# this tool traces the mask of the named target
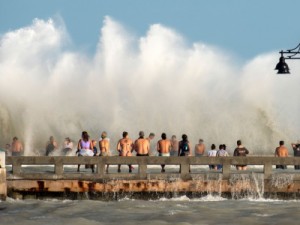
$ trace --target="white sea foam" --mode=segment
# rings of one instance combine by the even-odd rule
[[[101,131],[106,130],[111,137],[113,150],[122,132],[127,130],[132,138],[136,137],[139,130],[154,131],[157,135],[164,131],[169,135],[187,133],[193,145],[201,136],[207,144],[216,143],[226,143],[231,153],[237,139],[241,138],[252,153],[257,154],[272,153],[279,139],[284,139],[288,142],[296,140],[300,131],[300,122],[297,117],[300,110],[298,85],[300,76],[277,76],[273,69],[278,60],[277,51],[260,55],[245,63],[219,48],[200,42],[190,43],[175,31],[160,24],[153,24],[142,38],[128,33],[125,27],[111,18],[106,16],[101,32],[98,46],[95,55],[90,56],[80,51],[80,47],[76,50],[69,50],[72,41],[64,25],[58,21],[35,19],[31,25],[4,33],[0,38],[0,145],[10,142],[12,137],[16,135],[25,143],[26,155],[31,155],[43,149],[50,135],[54,135],[60,144],[67,135],[75,140],[79,139],[82,130],[88,130],[92,138],[97,140]],[[300,70],[300,65],[291,61],[292,74]]]
[[[182,195],[184,196],[169,198],[164,198],[164,197],[159,199],[158,201],[167,201],[184,202],[203,202],[209,202],[222,201],[229,200],[220,196],[209,195],[199,198],[190,198],[185,195]]]

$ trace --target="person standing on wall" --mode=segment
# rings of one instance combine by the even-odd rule
[[[294,143],[291,144],[294,152],[294,157],[300,157],[300,142],[299,140],[296,144]],[[300,165],[296,165],[294,166],[295,170],[300,170]]]
[[[249,152],[242,144],[241,140],[238,140],[237,143],[237,147],[234,151],[234,152],[233,156],[244,157],[246,157],[247,154],[249,154]],[[247,170],[247,165],[236,165],[237,170]]]
[[[284,145],[284,141],[280,141],[279,144],[279,148],[278,146],[275,150],[275,157],[288,157],[288,150]],[[276,165],[276,169],[287,169],[287,166],[285,165]]]

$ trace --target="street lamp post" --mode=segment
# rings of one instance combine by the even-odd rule
[[[296,57],[299,53],[300,55],[300,42],[297,47],[285,51],[281,50],[279,53],[281,54],[281,58],[280,56],[279,61],[276,66],[275,70],[279,71],[278,72],[278,74],[289,74],[289,68],[286,62],[284,61],[287,59],[300,59],[300,57]]]

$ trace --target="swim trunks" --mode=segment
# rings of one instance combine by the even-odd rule
[[[100,156],[110,156],[109,152],[101,152]]]
[[[195,153],[195,156],[197,157],[201,157],[205,154],[201,153],[203,154],[197,153]]]
[[[170,153],[159,153],[159,156],[168,157],[170,156]]]
[[[12,152],[12,156],[22,156],[22,153],[20,152]]]
[[[177,156],[178,154],[178,152],[176,151],[170,151],[170,156]]]
[[[136,156],[149,156],[149,152],[148,154],[141,154],[137,153]]]

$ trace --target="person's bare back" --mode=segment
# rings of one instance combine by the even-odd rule
[[[137,156],[145,156],[149,155],[149,151],[150,147],[149,142],[147,139],[143,138],[140,138],[135,141],[135,151],[137,152]]]
[[[280,157],[288,157],[288,149],[284,146],[280,146],[276,148],[275,152],[275,156]]]
[[[163,154],[170,153],[171,145],[171,144],[170,140],[159,140],[157,144],[157,149],[160,154]]]
[[[204,155],[205,151],[205,144],[204,146],[203,141],[204,140],[200,139],[198,144],[195,145],[195,153],[196,157],[198,154],[199,156]]]
[[[122,156],[129,156],[133,155],[131,154],[133,147],[133,141],[130,139],[126,137],[121,139],[120,139],[118,143],[117,149],[119,152],[121,157]]]
[[[11,151],[14,152],[21,152],[23,149],[23,147],[20,141],[16,140],[18,141],[13,142],[11,146]]]
[[[21,153],[23,150],[23,146],[21,142],[20,142],[16,136],[15,138],[14,136],[13,141],[11,145],[11,152],[14,153]]]
[[[106,156],[108,156],[109,155],[110,147],[109,139],[106,138],[99,141],[99,147],[101,154],[101,155]]]

